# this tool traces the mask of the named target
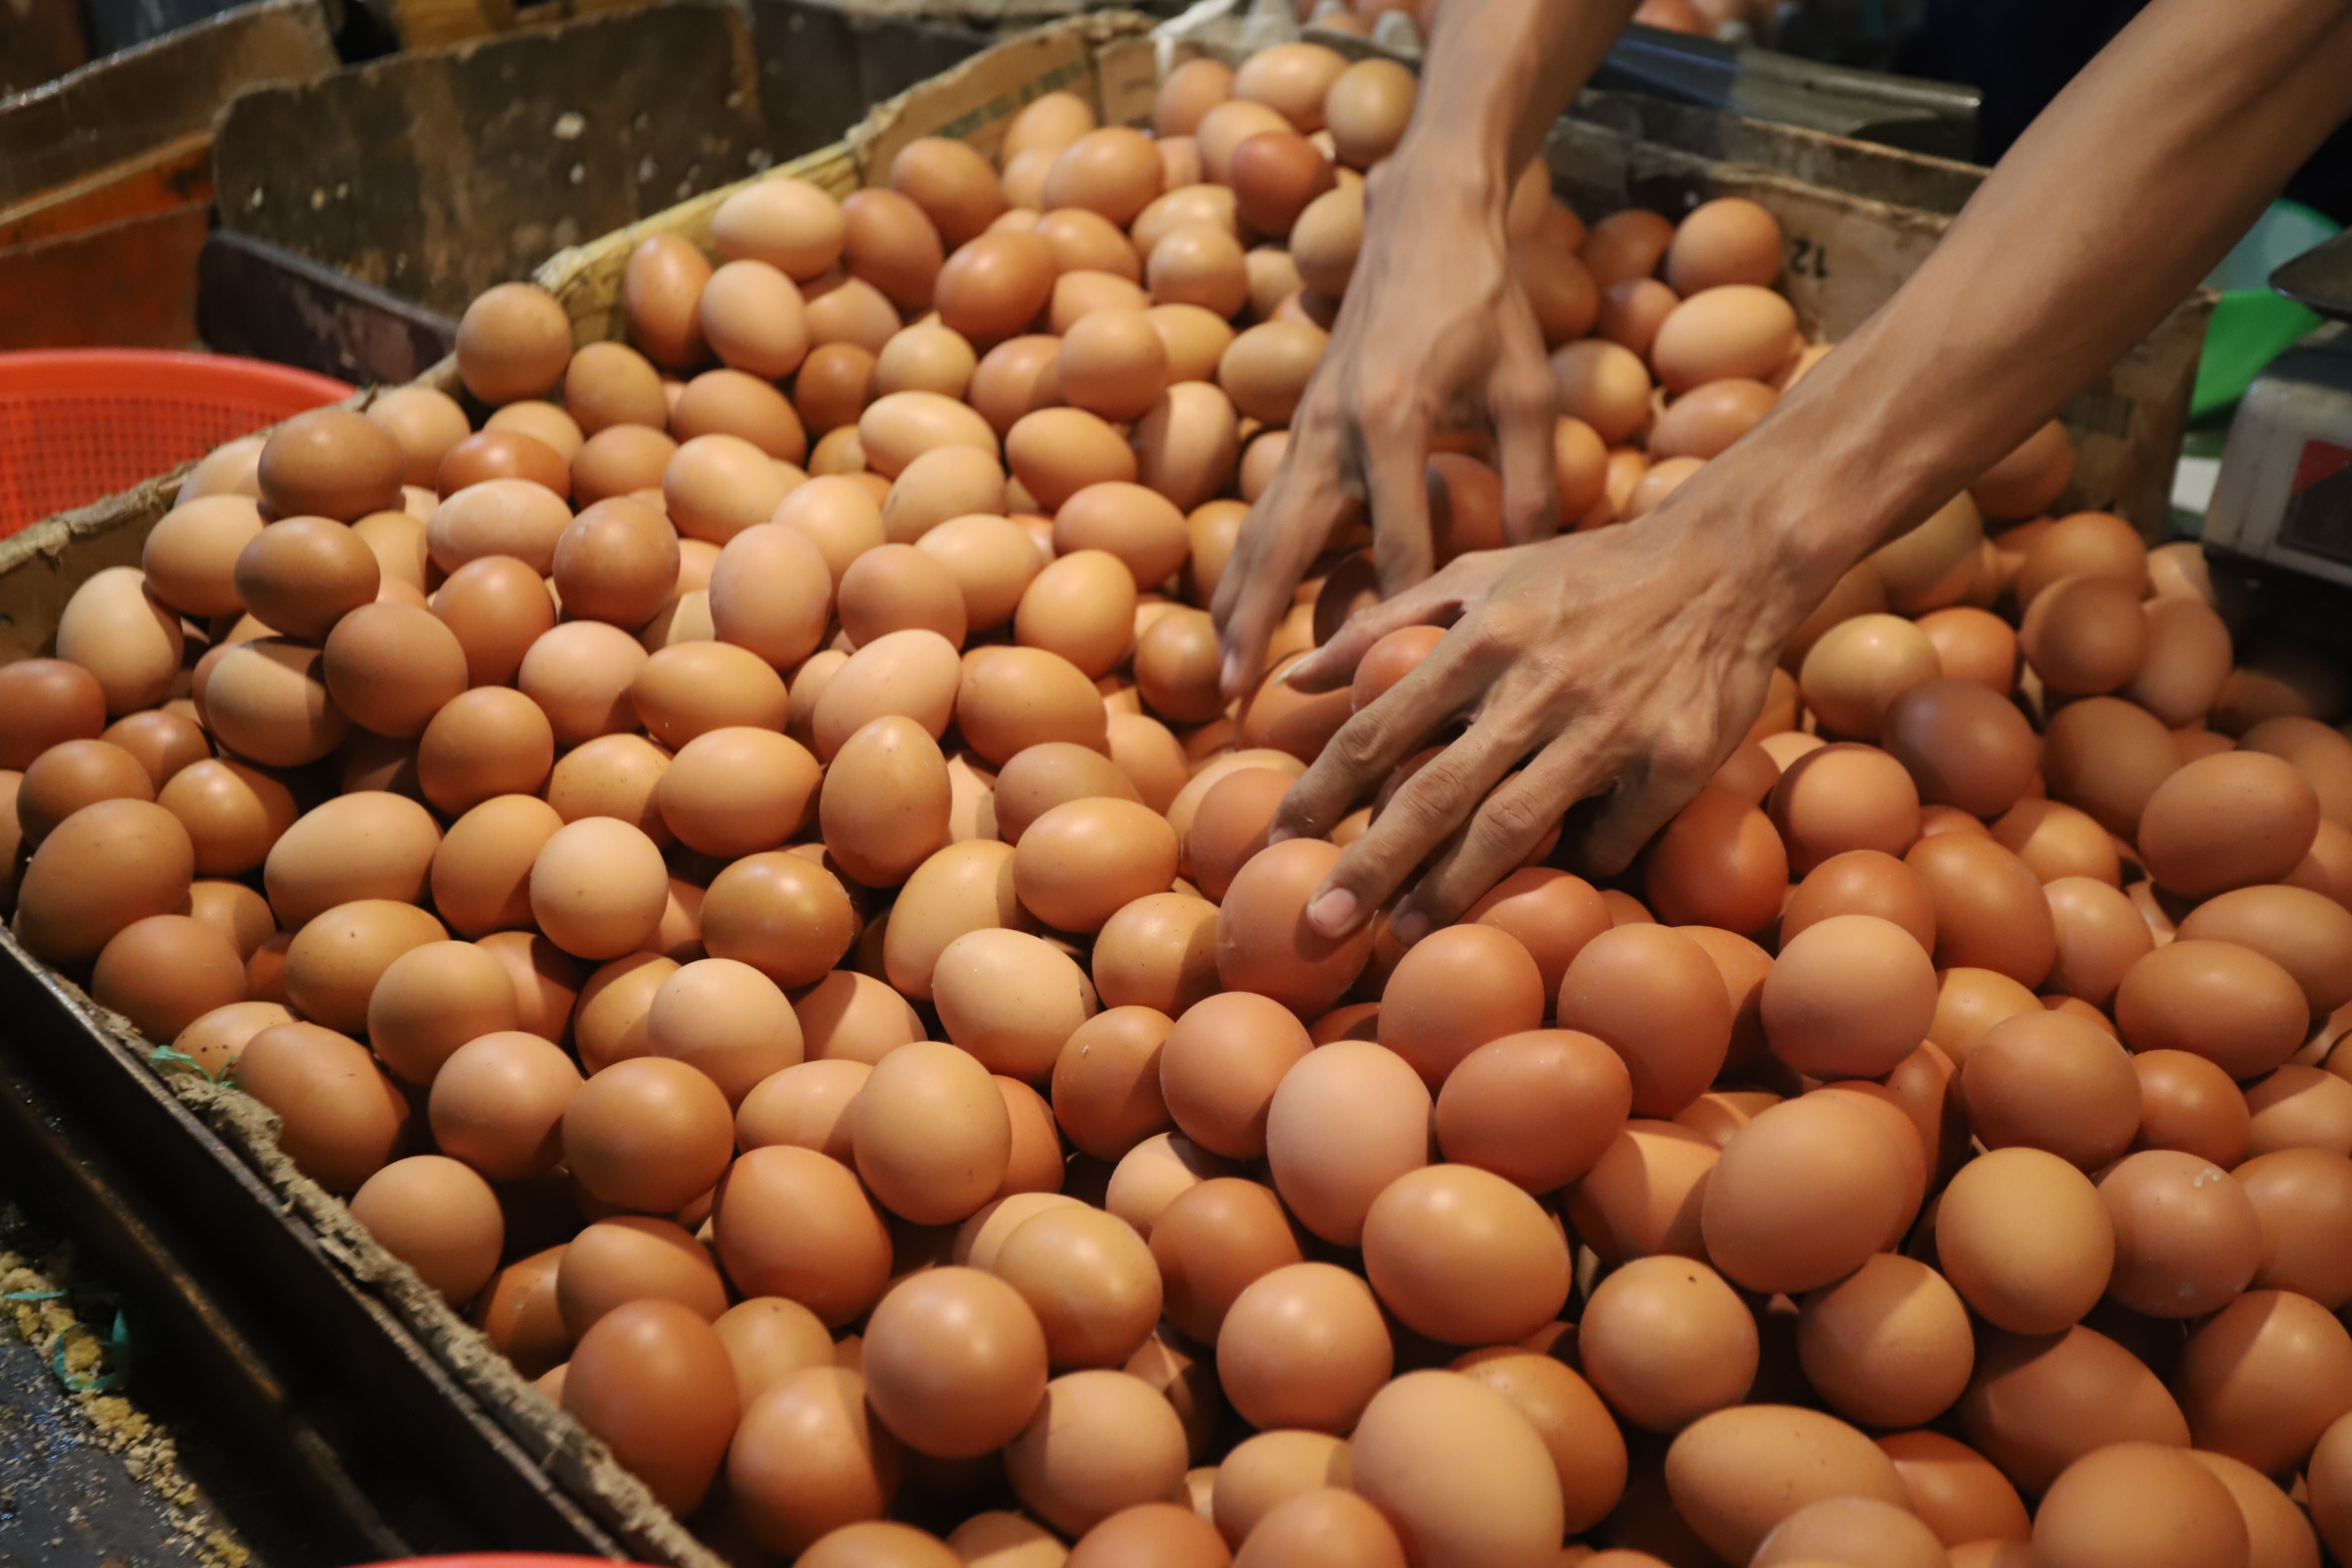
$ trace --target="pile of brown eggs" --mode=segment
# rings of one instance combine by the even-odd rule
[[[1719,1563],[1915,1568],[2299,1568],[2352,1540],[2352,1055],[2335,1049],[2352,984],[2352,753],[2336,672],[2286,654],[2237,662],[2192,546],[2155,551],[2107,514],[2050,516],[2074,459],[2054,425],[1849,576],[1793,641],[1755,731],[1616,886],[1532,863],[1421,944],[1314,938],[1299,917],[1337,844],[1263,841],[1275,804],[1350,711],[1409,670],[1437,634],[1396,633],[1346,692],[1220,700],[1207,601],[1315,362],[1359,241],[1362,180],[1410,113],[1409,74],[1298,44],[1169,76],[1152,138],[1054,93],[1013,120],[1001,172],[958,142],[919,139],[847,202],[787,178],[747,186],[716,211],[714,248],[647,238],[627,268],[628,344],[574,345],[563,307],[529,285],[493,288],[466,314],[457,365],[470,402],[412,387],[215,453],[127,566],[94,575],[65,609],[54,657],[0,666],[1,900],[23,944],[169,1049],[166,1068],[229,1078],[279,1115],[282,1149],[709,1540],[743,1562],[1013,1568],[1698,1568]],[[1815,356],[1777,292],[1778,225],[1742,200],[1581,224],[1532,177],[1512,202],[1513,263],[1557,352],[1559,485],[1577,526],[1622,525],[1740,437]],[[1499,543],[1497,477],[1470,433],[1430,466],[1446,553]],[[1337,541],[1276,641],[1292,658],[1369,591],[1360,533]]]

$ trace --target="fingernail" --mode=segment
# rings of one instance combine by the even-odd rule
[[[1276,673],[1269,684],[1277,686],[1287,685],[1292,674],[1307,662],[1300,659],[1292,662]]]
[[[1222,664],[1220,675],[1220,688],[1230,694],[1239,691],[1247,677],[1240,655],[1236,652],[1227,655]]]
[[[1390,926],[1391,934],[1402,945],[1410,948],[1429,933],[1431,923],[1428,916],[1416,910],[1403,913],[1393,918]]]
[[[1325,893],[1311,902],[1306,910],[1307,920],[1318,932],[1327,937],[1337,937],[1345,933],[1353,923],[1358,906],[1355,895],[1344,889],[1335,889]]]
[[[1267,838],[1267,847],[1285,842],[1298,836],[1294,830],[1286,826],[1274,825],[1269,828]]]

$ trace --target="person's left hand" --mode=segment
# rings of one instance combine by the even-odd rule
[[[1415,670],[1344,725],[1281,806],[1270,837],[1322,836],[1439,730],[1467,714],[1469,729],[1401,786],[1309,902],[1308,921],[1331,937],[1357,929],[1426,862],[1416,883],[1392,912],[1390,930],[1406,945],[1457,915],[1520,864],[1578,801],[1601,798],[1569,823],[1563,848],[1571,862],[1613,874],[1703,785],[1760,712],[1780,643],[1806,612],[1805,590],[1744,560],[1732,519],[1689,504],[1667,506],[1637,523],[1458,558],[1418,587],[1358,613],[1322,648],[1290,669],[1287,683],[1309,692],[1339,686],[1377,638],[1406,625],[1453,623],[1449,633]]]

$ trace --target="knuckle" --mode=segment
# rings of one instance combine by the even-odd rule
[[[1336,760],[1351,776],[1370,772],[1383,760],[1386,749],[1384,732],[1378,723],[1366,721],[1360,716],[1342,727],[1329,744],[1325,756]]]
[[[1481,825],[1487,839],[1497,849],[1514,852],[1541,835],[1555,818],[1554,814],[1540,807],[1525,789],[1507,789],[1491,798],[1481,814]]]

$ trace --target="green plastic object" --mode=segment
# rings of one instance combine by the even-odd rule
[[[2205,282],[2222,294],[2209,324],[2192,392],[2190,422],[2203,423],[2231,412],[2254,378],[2278,356],[2324,322],[2321,316],[2271,291],[2267,282],[2273,269],[2337,233],[2338,225],[2310,208],[2284,201],[2274,203]]]

